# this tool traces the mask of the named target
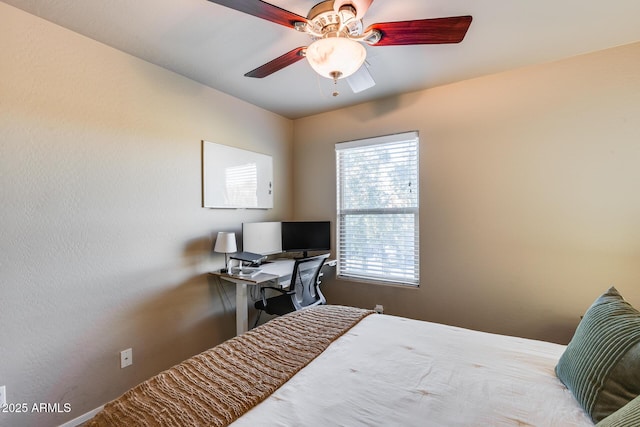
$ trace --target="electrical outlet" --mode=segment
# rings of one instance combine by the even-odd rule
[[[379,304],[377,304],[374,309],[375,312],[379,314],[383,314],[384,312],[384,310],[383,305]]]
[[[125,368],[126,367],[132,365],[133,361],[132,352],[132,348],[130,348],[120,352],[121,360],[121,368]]]
[[[5,407],[7,402],[6,397],[6,386],[2,385],[4,386],[0,386],[0,408],[4,408]]]

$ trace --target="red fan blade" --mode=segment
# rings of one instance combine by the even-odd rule
[[[235,10],[242,12],[282,25],[293,28],[295,22],[307,22],[306,18],[260,0],[208,0],[213,3],[228,7]]]
[[[433,44],[458,43],[463,40],[472,20],[472,16],[459,16],[453,17],[406,21],[372,24],[367,30],[378,30],[381,34],[381,39],[373,46],[398,45]]]
[[[263,78],[271,74],[297,62],[305,57],[304,54],[306,47],[298,47],[271,61],[245,74],[246,77]]]
[[[360,20],[364,15],[370,6],[373,0],[334,0],[334,9],[337,13],[342,6],[351,4],[355,8],[357,13],[355,19]]]

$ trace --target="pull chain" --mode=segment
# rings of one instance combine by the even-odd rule
[[[339,94],[339,92],[337,88],[337,81],[340,77],[342,74],[342,73],[338,71],[333,71],[335,72],[331,72],[330,74],[333,79],[334,83],[334,90],[332,94],[333,97],[337,97]]]

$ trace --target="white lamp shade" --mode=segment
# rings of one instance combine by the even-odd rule
[[[218,232],[214,249],[215,252],[224,253],[233,253],[237,251],[236,240],[235,233],[231,232]]]
[[[319,74],[327,78],[335,79],[347,77],[356,72],[362,65],[366,58],[366,50],[361,43],[342,37],[328,37],[314,41],[306,50],[306,58],[313,69]]]

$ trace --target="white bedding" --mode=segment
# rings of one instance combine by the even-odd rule
[[[594,426],[570,393],[555,376],[554,368],[565,347],[557,344],[478,332],[449,326],[384,315],[370,315],[331,345],[328,349],[263,402],[230,425],[237,427],[263,425],[280,426],[473,426]]]

